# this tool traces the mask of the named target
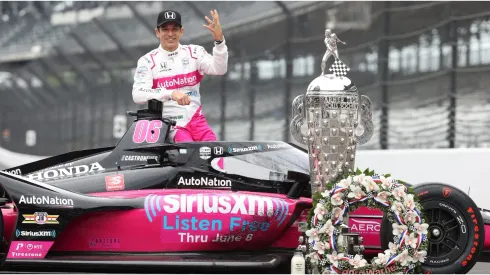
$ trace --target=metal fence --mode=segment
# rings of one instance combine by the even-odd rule
[[[330,27],[347,45],[339,45],[340,57],[351,68],[350,75],[362,94],[369,95],[374,105],[375,135],[362,149],[483,147],[490,145],[490,100],[489,85],[490,51],[489,16],[490,2],[228,2],[192,2],[158,3],[124,3],[95,7],[93,20],[64,25],[54,24],[54,16],[44,11],[37,17],[22,17],[0,30],[8,39],[0,39],[0,71],[8,72],[0,82],[0,127],[3,131],[0,146],[14,151],[33,154],[48,155],[89,148],[114,145],[132,120],[124,117],[126,111],[141,108],[132,102],[131,93],[133,72],[138,57],[158,46],[153,31],[154,20],[161,8],[172,8],[183,11],[185,26],[184,43],[202,44],[210,52],[212,48],[210,37],[201,27],[203,18],[211,8],[219,8],[230,53],[228,74],[224,77],[205,77],[201,85],[203,108],[209,122],[221,140],[279,140],[292,141],[288,128],[291,117],[291,103],[295,96],[305,92],[308,83],[320,74],[320,62],[326,48],[323,43],[325,27]]]

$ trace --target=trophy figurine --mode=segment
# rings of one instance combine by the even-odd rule
[[[305,94],[297,96],[292,102],[293,118],[290,125],[290,132],[296,141],[307,146],[310,161],[311,193],[318,191],[323,192],[327,183],[334,181],[346,173],[352,172],[354,168],[356,148],[358,144],[365,144],[373,135],[372,111],[371,102],[367,96],[359,94],[357,87],[350,79],[345,76],[350,69],[338,58],[338,53],[335,43],[338,39],[328,28],[325,33],[328,38],[324,40],[327,45],[327,50],[322,61],[322,71],[328,58],[333,55],[336,60],[330,68],[331,74],[323,74],[312,81],[309,85]],[[307,123],[307,130],[305,134],[301,129],[305,119]]]
[[[325,69],[327,60],[332,56],[336,59],[334,60],[340,60],[337,48],[337,44],[335,43],[339,42],[345,45],[346,43],[337,38],[336,34],[332,33],[330,29],[326,29],[325,32],[325,38],[324,42],[327,49],[322,59],[321,67],[322,75],[325,75]]]

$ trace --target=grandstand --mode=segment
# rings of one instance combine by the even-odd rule
[[[49,155],[87,148],[113,145],[118,139],[113,133],[115,118],[139,107],[132,102],[131,93],[132,79],[137,59],[158,45],[153,30],[157,13],[164,9],[181,10],[185,29],[182,43],[200,44],[211,52],[213,39],[203,27],[203,17],[215,8],[219,11],[230,53],[229,71],[225,77],[205,77],[202,84],[203,104],[208,120],[221,139],[232,140],[292,140],[287,130],[290,119],[291,102],[294,97],[305,92],[308,83],[320,74],[320,62],[325,50],[323,43],[324,28],[329,27],[347,44],[338,46],[342,60],[351,67],[350,77],[357,85],[361,93],[369,96],[374,104],[375,133],[372,139],[359,149],[477,147],[490,146],[490,110],[487,72],[490,67],[489,42],[489,26],[490,4],[486,2],[353,2],[349,1],[247,2],[142,2],[80,1],[27,2],[0,2],[0,130],[8,129],[10,134],[0,140],[0,146],[16,152]],[[35,130],[37,139],[35,145],[26,145],[27,130]]]

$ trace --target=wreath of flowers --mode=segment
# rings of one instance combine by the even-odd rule
[[[309,246],[306,257],[309,268],[316,267],[321,274],[359,273],[381,273],[386,274],[419,272],[427,254],[428,240],[427,241],[428,226],[421,214],[423,209],[413,191],[405,186],[402,181],[395,180],[389,175],[377,175],[368,169],[362,172],[358,170],[337,182],[327,184],[326,192],[316,192],[313,196],[313,207],[310,212],[306,234]],[[372,209],[380,209],[393,225],[394,241],[389,243],[389,248],[372,259],[370,265],[360,254],[348,255],[346,249],[343,245],[343,238],[339,238],[343,224],[344,216],[362,206]]]

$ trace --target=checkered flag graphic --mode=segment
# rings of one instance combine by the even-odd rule
[[[347,75],[347,72],[350,71],[350,68],[341,61],[342,60],[336,59],[334,63],[332,65],[329,70],[335,75],[338,76],[343,76]]]

